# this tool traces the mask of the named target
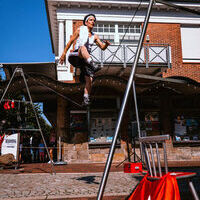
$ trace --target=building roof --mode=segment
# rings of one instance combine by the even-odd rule
[[[25,74],[26,73],[34,73],[44,75],[51,78],[55,80],[57,79],[56,70],[56,63],[52,62],[45,63],[47,62],[39,63],[34,62],[32,63],[2,63],[2,65],[5,71],[7,79],[10,79],[10,77],[13,73],[16,68],[22,68]]]

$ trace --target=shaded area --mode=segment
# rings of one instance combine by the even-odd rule
[[[85,177],[76,178],[76,180],[83,181],[88,184],[95,184],[99,185],[99,182],[95,181],[95,178],[98,176],[83,176]]]

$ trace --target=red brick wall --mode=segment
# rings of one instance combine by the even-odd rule
[[[194,80],[200,83],[200,63],[183,63],[181,67],[173,70],[172,68],[172,70],[168,70],[167,76],[174,76],[174,74],[177,76],[183,76]]]
[[[168,69],[166,73],[163,73],[163,77],[178,76],[188,77],[189,78],[194,80],[198,82],[200,82],[200,63],[196,64],[190,63],[192,64],[187,64],[182,62],[182,50],[181,39],[180,24],[173,24],[155,23],[151,23],[148,25],[147,34],[149,35],[150,41],[149,43],[165,43],[170,45],[171,47],[172,68],[173,69]]]
[[[182,50],[181,39],[180,24],[175,24],[155,23],[149,23],[147,30],[147,34],[149,35],[150,39],[149,43],[154,43],[152,44],[158,43],[165,44],[169,44],[171,47],[172,69],[168,69],[166,73],[163,73],[163,77],[180,76],[186,77],[194,80],[198,82],[200,82],[200,63],[195,64],[193,63],[183,63],[182,60]],[[82,21],[75,20],[73,23],[73,33],[79,26],[83,25]]]

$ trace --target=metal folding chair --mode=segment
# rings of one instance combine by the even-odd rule
[[[168,172],[168,162],[167,157],[166,140],[169,140],[169,135],[161,135],[157,136],[151,136],[138,138],[142,145],[142,150],[144,155],[145,161],[146,166],[149,174],[147,178],[150,180],[157,180],[164,176],[165,174],[170,173],[171,176],[175,176],[177,180],[180,179],[188,179],[189,187],[194,199],[195,200],[199,200],[199,198],[191,179],[192,177],[196,176],[196,173],[190,172]],[[164,163],[164,170],[162,170],[161,166],[162,160]]]

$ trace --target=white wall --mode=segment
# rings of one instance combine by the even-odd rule
[[[183,61],[186,62],[200,62],[200,26],[191,26],[187,25],[189,26],[182,26],[181,29],[181,33],[182,49]]]

